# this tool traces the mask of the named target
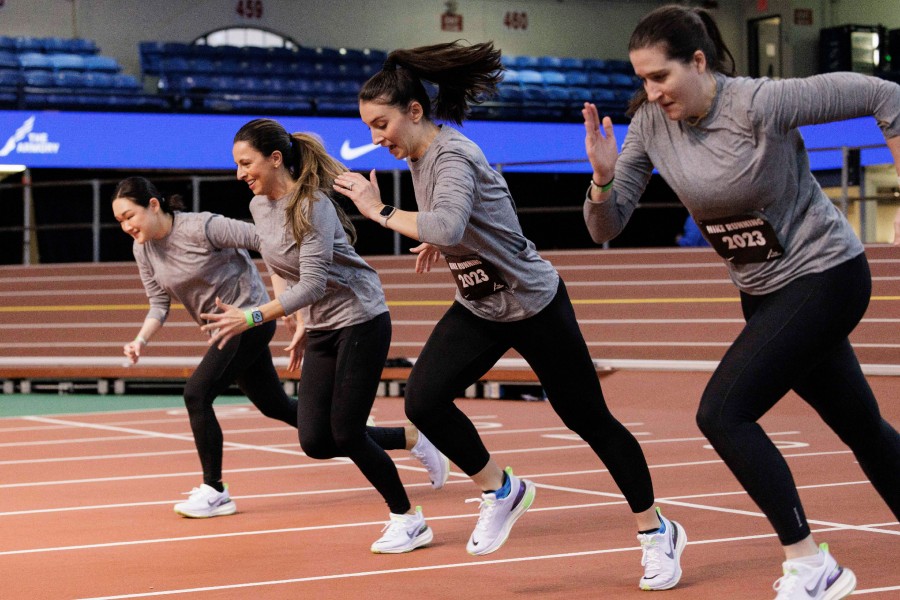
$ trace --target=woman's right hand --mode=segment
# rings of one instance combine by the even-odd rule
[[[415,273],[421,273],[430,272],[431,268],[440,257],[441,253],[437,247],[428,243],[423,243],[410,249],[410,252],[417,254],[415,268]]]
[[[129,360],[131,365],[137,364],[140,358],[144,343],[137,339],[136,339],[124,345],[123,350],[125,355]]]
[[[612,180],[615,170],[615,166],[618,156],[618,150],[612,122],[608,115],[601,120],[596,105],[592,103],[585,103],[582,112],[586,132],[585,145],[587,156],[593,169],[593,179],[596,184],[603,185]]]

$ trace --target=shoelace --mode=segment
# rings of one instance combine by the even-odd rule
[[[466,503],[479,502],[479,518],[476,524],[476,529],[486,531],[491,521],[496,505],[496,500],[487,499],[483,498],[470,498],[465,501]]]
[[[387,532],[386,535],[396,535],[399,533],[406,535],[406,524],[405,519],[401,518],[391,517],[391,519],[386,523],[381,531],[382,533]]]
[[[773,589],[781,595],[784,594],[784,597],[788,597],[800,578],[797,570],[793,569],[788,569],[773,585]]]
[[[646,570],[652,574],[661,570],[660,547],[659,541],[655,535],[648,535],[641,538],[642,558],[641,564],[646,567]]]

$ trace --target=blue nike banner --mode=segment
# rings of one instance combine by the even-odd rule
[[[229,115],[0,111],[0,164],[22,164],[31,168],[230,170],[234,168],[231,152],[233,134],[252,117]],[[582,123],[540,123],[469,121],[461,130],[482,148],[489,161],[507,171],[554,172],[589,172],[590,168],[584,157],[584,131]],[[405,162],[396,160],[384,149],[373,146],[368,128],[357,118],[277,117],[289,131],[312,131],[322,138],[328,151],[351,169],[360,171],[406,169]],[[801,128],[808,149],[846,146],[884,145],[884,139],[873,118],[863,118],[833,123]],[[813,152],[810,156],[813,170],[841,168],[841,151]],[[863,165],[892,162],[887,147],[861,151]],[[628,126],[614,127],[619,145],[624,139]]]

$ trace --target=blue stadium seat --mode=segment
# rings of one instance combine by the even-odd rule
[[[85,87],[100,89],[109,89],[113,87],[113,77],[111,74],[102,72],[89,72],[84,72],[83,79]]]
[[[633,74],[633,68],[630,62],[626,60],[611,59],[606,61],[607,63],[607,67],[611,72],[616,73],[629,74],[627,75]]]
[[[548,86],[564,86],[568,84],[567,77],[561,71],[547,70],[542,73],[543,83]]]
[[[637,85],[636,79],[632,76],[620,73],[614,73],[610,75],[610,80],[612,85],[617,88],[632,89],[636,89]]]
[[[180,56],[166,56],[160,59],[159,71],[161,74],[173,75],[190,73],[187,59]]]
[[[0,50],[0,69],[14,69],[18,70],[20,67],[20,63],[18,57],[15,53],[2,50]]]
[[[584,60],[580,58],[568,57],[562,57],[560,60],[560,69],[570,72],[580,72],[585,71]]]
[[[541,56],[537,58],[537,65],[539,69],[544,70],[559,70],[561,67],[561,58],[554,56]]]
[[[589,77],[587,73],[583,71],[570,71],[566,73],[566,79],[569,86],[580,86],[585,87],[589,85]]]
[[[112,57],[101,55],[91,55],[83,57],[83,65],[85,70],[92,71],[97,71],[111,73],[116,73],[120,71],[120,66],[117,60]]]
[[[76,54],[56,53],[47,55],[51,68],[55,70],[61,70],[80,71],[84,69],[84,56]]]
[[[43,70],[36,69],[32,70],[23,70],[23,76],[25,85],[31,87],[51,87],[54,85],[53,74],[48,70]]]
[[[85,87],[84,78],[82,72],[72,71],[58,71],[52,74],[54,83],[57,88],[81,88]]]
[[[593,100],[591,91],[584,87],[577,87],[573,86],[569,88],[570,101],[574,104],[579,106],[585,102],[592,102]]]
[[[112,75],[112,80],[113,86],[118,92],[129,91],[139,91],[142,87],[135,77],[129,74],[123,74],[119,73],[119,74]]]
[[[63,44],[64,52],[86,55],[91,55],[99,53],[99,49],[94,40],[75,38],[68,39],[65,39]]]
[[[518,79],[523,84],[543,84],[543,77],[541,72],[530,69],[523,69],[518,71]]]
[[[17,36],[12,39],[17,53],[21,54],[24,53],[38,53],[43,52],[44,49],[42,39],[29,36]]]
[[[52,68],[51,62],[47,54],[32,52],[19,53],[19,63],[22,69],[46,69],[48,70]]]
[[[588,84],[593,87],[611,87],[611,82],[610,75],[606,73],[596,72],[590,72]]]
[[[0,51],[5,51],[14,53],[17,51],[14,38],[7,36],[0,35]]]
[[[16,87],[22,83],[23,83],[23,77],[18,69],[13,70],[11,69],[0,68],[0,87]]]
[[[502,83],[520,83],[519,74],[518,70],[512,69],[506,69],[503,73]]]
[[[609,71],[606,60],[601,59],[597,59],[592,58],[588,59],[584,59],[584,69],[590,72],[598,72],[605,73]]]
[[[529,69],[533,70],[538,68],[539,66],[537,57],[529,56],[521,55],[523,56],[515,56],[515,68],[520,70],[525,69]]]

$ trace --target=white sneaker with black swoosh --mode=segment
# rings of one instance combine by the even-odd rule
[[[649,591],[670,589],[678,583],[682,574],[680,563],[680,558],[687,542],[687,537],[682,527],[677,522],[669,520],[663,517],[657,507],[657,512],[661,525],[660,529],[654,533],[636,535],[642,549],[642,559],[641,563],[645,570],[644,574],[639,583],[640,589]]]
[[[208,484],[203,484],[198,488],[194,488],[189,494],[188,500],[174,505],[174,511],[183,516],[191,518],[205,518],[230,515],[236,513],[236,505],[230,497],[227,483],[223,492],[219,492]]]
[[[536,489],[534,483],[526,479],[521,479],[513,475],[511,468],[507,467],[505,472],[510,484],[510,491],[508,495],[498,499],[495,492],[483,493],[480,499],[476,498],[466,500],[480,502],[480,511],[478,520],[467,544],[467,552],[472,555],[484,555],[495,551],[501,547],[507,539],[513,525],[520,516],[526,512],[533,502]]]
[[[773,587],[777,593],[776,600],[838,600],[849,596],[856,587],[856,577],[851,570],[840,566],[828,551],[828,545],[823,543],[817,556],[811,558],[813,562],[822,562],[818,567],[803,559],[783,562],[783,576],[776,581]]]
[[[411,515],[390,513],[390,519],[383,529],[383,535],[371,545],[371,552],[378,554],[387,553],[405,553],[430,543],[433,538],[433,533],[426,523],[420,506],[417,506],[415,513]]]

